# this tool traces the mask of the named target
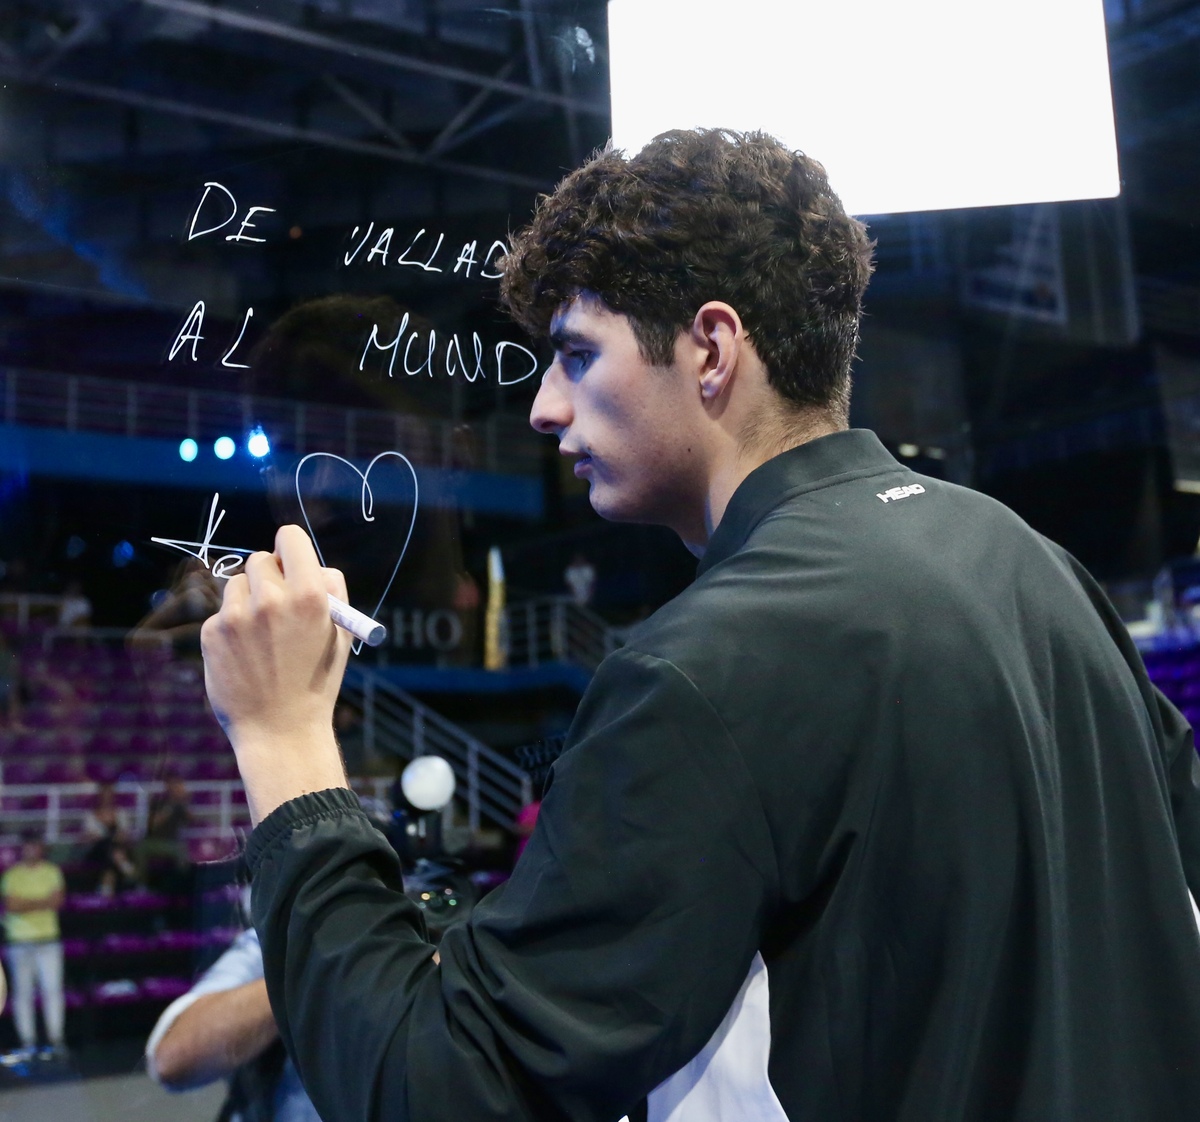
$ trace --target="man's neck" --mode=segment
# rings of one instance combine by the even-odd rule
[[[776,424],[760,426],[751,440],[731,446],[726,455],[718,458],[710,475],[702,525],[690,535],[681,535],[685,546],[698,558],[702,557],[736,490],[747,477],[762,464],[791,449],[846,428],[845,424],[831,415],[827,410],[797,412]]]

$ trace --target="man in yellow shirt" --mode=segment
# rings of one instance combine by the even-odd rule
[[[52,1058],[64,1050],[63,958],[58,917],[65,895],[64,878],[58,866],[46,860],[44,842],[36,833],[23,836],[21,860],[9,868],[0,879],[0,895],[3,899],[16,1028],[23,1049],[33,1054],[37,1046],[34,994],[35,979],[40,992],[44,1023],[49,1046],[44,1058]]]

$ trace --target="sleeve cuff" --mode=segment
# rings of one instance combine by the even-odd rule
[[[268,852],[298,828],[321,820],[340,817],[348,812],[364,818],[357,794],[346,788],[331,788],[299,796],[283,804],[270,813],[254,830],[248,840],[244,856],[252,876],[257,873],[258,867]]]

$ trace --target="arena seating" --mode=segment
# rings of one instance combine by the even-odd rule
[[[56,643],[45,649],[27,641],[20,655],[28,697],[23,718],[24,731],[0,733],[0,755],[6,784],[68,783],[86,780],[153,780],[172,773],[186,780],[232,780],[238,778],[234,758],[204,699],[202,669],[198,659],[174,659],[166,648],[131,653],[106,644],[87,644],[81,639],[75,643]]]

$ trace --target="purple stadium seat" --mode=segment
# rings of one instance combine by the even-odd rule
[[[116,778],[117,770],[110,759],[91,757],[85,762],[85,772],[88,779],[94,782],[113,782]]]
[[[159,948],[165,950],[194,950],[204,945],[204,938],[200,933],[192,931],[164,931],[157,936],[157,943]]]
[[[91,989],[91,997],[92,1003],[98,1006],[125,1005],[138,1002],[143,998],[139,984],[131,979],[120,979],[96,984]]]
[[[52,761],[46,766],[44,774],[44,782],[58,784],[74,782],[79,778],[79,773],[82,769],[82,763],[77,764],[70,761]]]
[[[66,898],[64,905],[64,910],[90,913],[116,910],[121,906],[115,898],[96,893],[69,893]]]
[[[241,928],[233,927],[217,927],[211,929],[204,934],[205,945],[212,947],[226,948],[236,939],[241,932]]]
[[[5,783],[10,784],[34,784],[44,782],[45,766],[40,760],[14,760],[5,765]]]
[[[124,704],[139,704],[143,698],[143,692],[139,682],[130,680],[117,683],[111,693],[113,701]]]
[[[94,735],[91,746],[91,753],[99,755],[116,755],[124,750],[126,743],[125,738],[119,736],[109,728],[103,728]]]
[[[74,958],[85,957],[91,952],[91,945],[89,940],[81,938],[63,938],[62,945],[64,956],[68,958]]]
[[[98,940],[95,945],[96,952],[103,954],[139,954],[148,952],[156,949],[157,937],[128,933],[112,933]]]
[[[66,1009],[71,1010],[77,1010],[85,1007],[89,1004],[87,992],[72,988],[66,988],[64,991],[64,1004]]]
[[[193,776],[196,780],[209,781],[218,780],[224,777],[223,773],[224,769],[221,760],[214,758],[202,758],[194,761]]]
[[[188,845],[189,860],[193,863],[198,864],[226,861],[236,856],[239,850],[239,843],[231,838],[224,839],[212,838],[195,838],[189,840]]]
[[[172,756],[179,756],[193,753],[196,749],[197,737],[194,733],[183,731],[172,730],[165,735],[163,743],[164,751]]]
[[[201,899],[205,905],[227,904],[238,903],[242,893],[242,886],[236,883],[230,883],[204,891],[201,895]]]
[[[146,889],[139,888],[122,893],[119,898],[123,906],[131,909],[160,911],[169,907],[171,903],[171,898],[163,894],[150,891]]]
[[[163,740],[160,736],[143,732],[137,732],[132,735],[129,742],[128,750],[134,754],[143,755],[159,755],[163,748]]]
[[[188,979],[169,977],[149,977],[143,979],[141,983],[141,989],[147,999],[167,1002],[172,1001],[186,993],[191,989],[191,983]]]
[[[25,712],[23,720],[28,727],[40,729],[53,728],[58,722],[57,717],[47,705],[31,705]]]

